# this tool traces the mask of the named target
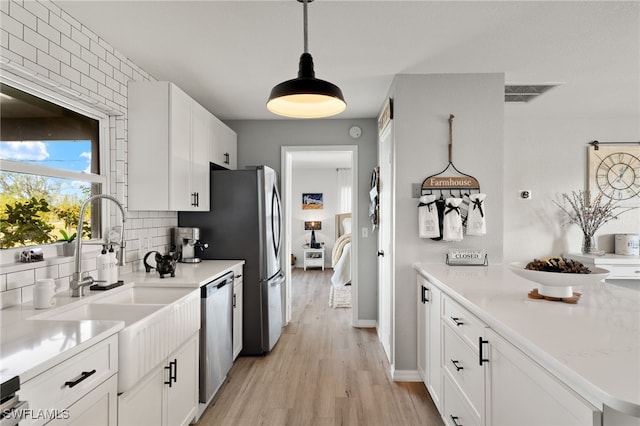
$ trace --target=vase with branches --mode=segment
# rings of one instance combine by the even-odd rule
[[[601,191],[593,198],[589,191],[584,191],[580,190],[569,193],[563,193],[561,199],[562,203],[555,202],[566,215],[568,218],[568,223],[577,224],[581,229],[583,233],[582,254],[593,254],[597,253],[595,241],[595,234],[598,229],[611,220],[616,219],[622,214],[630,210],[636,209],[635,207],[625,208],[618,206],[616,200],[606,197]]]

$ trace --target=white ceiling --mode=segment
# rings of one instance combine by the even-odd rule
[[[500,1],[358,1],[317,0],[309,5],[309,51],[314,56],[316,77],[334,82],[343,90],[348,106],[338,118],[364,118],[377,116],[394,75],[406,73],[505,73],[506,83],[540,83],[559,82],[563,84],[528,104],[506,104],[504,114],[514,116],[556,116],[616,117],[638,115],[640,84],[640,3],[611,1]],[[302,4],[295,0],[277,1],[128,1],[60,0],[57,4],[157,79],[173,81],[221,119],[271,119],[278,118],[266,110],[265,103],[273,85],[296,76],[299,56],[302,52]]]

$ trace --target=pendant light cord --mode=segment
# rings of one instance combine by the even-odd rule
[[[308,25],[307,20],[308,22],[307,9],[307,0],[303,0],[303,26],[304,48],[304,53],[308,53]]]

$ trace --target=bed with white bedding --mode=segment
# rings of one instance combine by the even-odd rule
[[[351,213],[336,214],[336,240],[332,252],[332,265],[334,272],[331,278],[331,287],[329,305],[335,308],[340,307],[351,307]]]

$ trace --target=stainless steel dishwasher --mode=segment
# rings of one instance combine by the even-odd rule
[[[233,363],[232,326],[233,310],[232,305],[233,285],[234,273],[230,272],[201,287],[201,313],[199,373],[199,402],[208,404],[222,384]]]

